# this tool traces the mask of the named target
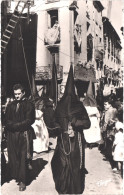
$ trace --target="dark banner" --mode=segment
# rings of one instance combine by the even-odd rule
[[[11,89],[14,83],[21,83],[26,87],[30,94],[29,83],[29,79],[31,83],[32,74],[36,73],[35,72],[36,62],[36,50],[37,30],[37,15],[30,15],[29,20],[30,18],[30,22],[28,24],[27,18],[27,14],[24,14],[23,16],[17,24],[15,28],[8,44],[6,52],[7,52],[7,79],[7,93],[8,95],[11,94]],[[11,16],[9,14],[8,18],[8,22]],[[27,63],[27,67],[26,65]]]

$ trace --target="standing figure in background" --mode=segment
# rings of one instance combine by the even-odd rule
[[[61,133],[62,134],[58,135],[56,148],[51,163],[52,171],[56,189],[59,194],[79,194],[83,193],[85,182],[85,167],[84,163],[85,159],[85,154],[84,150],[85,146],[85,142],[83,132],[83,130],[89,128],[90,126],[90,121],[87,113],[84,107],[80,101],[79,100],[75,92],[74,82],[73,71],[72,65],[71,65],[66,85],[64,94],[60,101],[58,103],[55,112],[56,120],[57,122],[60,126]]]
[[[6,114],[5,119],[6,117],[6,121],[7,139],[8,159],[9,167],[11,178],[16,180],[19,184],[19,191],[23,191],[26,189],[27,173],[28,163],[31,158],[32,155],[33,139],[35,139],[35,134],[33,128],[30,126],[34,123],[35,119],[35,110],[34,105],[25,98],[25,91],[21,84],[15,84],[13,88],[15,99],[15,100],[8,105],[6,110]]]
[[[48,150],[49,144],[49,136],[47,128],[44,122],[43,116],[43,112],[42,111],[37,109],[36,111],[35,109],[35,123],[33,123],[32,128],[33,126],[35,133],[36,137],[37,138],[33,140],[33,151],[37,153],[40,153]]]
[[[98,89],[97,92],[96,100],[99,112],[100,112],[100,114],[101,116],[104,109],[104,100],[103,93],[101,89]]]
[[[43,118],[43,114],[44,100],[44,95],[43,93],[42,97],[39,97],[35,98],[35,121],[32,126],[34,129],[36,137],[37,138],[33,140],[33,151],[37,153],[42,153],[40,152],[48,151],[49,143],[49,136],[48,131]]]
[[[109,135],[110,134],[112,133],[114,125],[117,119],[117,109],[112,107],[112,101],[110,96],[106,97],[104,99],[104,106],[103,121],[102,134],[104,142],[104,149],[108,148],[107,147],[107,139]]]
[[[122,122],[117,121],[115,124],[116,131],[115,138],[113,144],[113,160],[116,161],[116,168],[121,172],[121,176],[123,176],[123,169],[124,153],[124,145],[123,130],[124,126]]]
[[[99,112],[97,108],[97,104],[95,98],[93,96],[92,86],[92,82],[90,81],[87,92],[85,99],[84,98],[83,103],[86,109],[91,122],[91,125],[89,129],[85,130],[84,131],[85,141],[86,139],[87,145],[88,145],[91,150],[93,146],[99,143],[100,143],[101,139],[101,132],[99,122],[100,124],[100,116]]]

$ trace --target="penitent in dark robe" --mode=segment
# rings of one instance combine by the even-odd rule
[[[10,104],[8,106],[6,112],[6,121],[7,139],[8,159],[9,168],[11,177],[12,179],[16,179],[17,182],[21,182],[26,183],[27,175],[27,160],[31,157],[33,150],[32,151],[33,143],[33,139],[36,139],[35,134],[33,128],[30,126],[34,123],[35,119],[35,109],[33,104],[26,99],[23,99],[19,101],[15,100]]]
[[[75,92],[74,82],[73,71],[72,65],[71,65],[66,85],[64,94],[61,100],[59,101],[55,111],[56,120],[59,125],[60,125],[61,129],[61,133],[62,134],[58,135],[56,148],[51,162],[52,172],[56,190],[60,194],[80,194],[84,191],[85,177],[85,156],[84,147],[85,143],[83,131],[84,129],[88,129],[90,126],[90,121],[87,113],[86,110],[83,105],[79,100]],[[72,136],[69,132],[69,125],[71,125],[73,134]]]

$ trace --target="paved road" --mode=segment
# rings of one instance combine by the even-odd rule
[[[122,185],[122,179],[120,175],[116,173],[114,173],[108,160],[107,162],[105,158],[96,147],[91,150],[90,149],[86,149],[86,164],[85,166],[88,171],[88,173],[86,176],[85,190],[83,194],[84,195],[121,195],[123,194]]]
[[[109,162],[104,159],[104,157],[97,148],[93,148],[92,150],[88,149],[86,149],[86,168],[88,172],[88,174],[86,174],[85,189],[83,195],[121,195],[123,194],[122,187],[122,179],[120,175],[113,172]],[[57,195],[52,177],[51,167],[50,162],[53,155],[53,150],[50,151],[50,152],[37,155],[35,153],[33,163],[33,169],[30,174],[30,182],[26,189],[27,190],[23,192],[19,192],[17,183],[13,180],[8,183],[4,183],[1,188],[1,194],[4,195],[53,195]]]

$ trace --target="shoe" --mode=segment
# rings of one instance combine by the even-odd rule
[[[20,182],[19,185],[19,191],[24,191],[26,189],[26,185],[22,182]]]
[[[28,164],[28,169],[30,170],[34,169],[33,168],[31,164]]]

